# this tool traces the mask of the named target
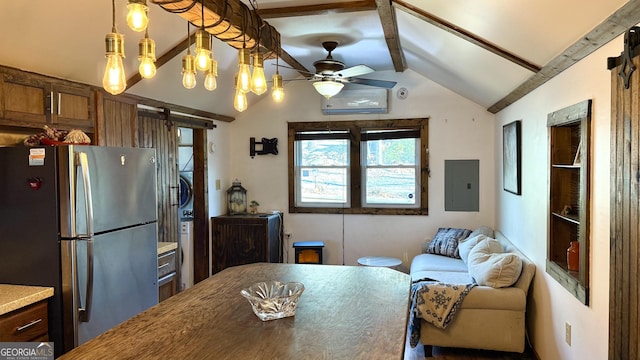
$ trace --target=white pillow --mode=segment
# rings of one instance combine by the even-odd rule
[[[503,253],[502,246],[497,240],[489,238],[481,241],[475,246],[471,250],[468,256],[468,267],[469,273],[475,280],[478,285],[489,286],[496,288],[508,287],[513,285],[518,279],[522,270],[522,261],[519,256],[513,253]]]
[[[468,256],[472,248],[476,245],[483,240],[488,239],[488,237],[482,234],[481,234],[461,240],[459,240],[458,246],[458,250],[460,258],[462,259],[465,264],[468,264]]]

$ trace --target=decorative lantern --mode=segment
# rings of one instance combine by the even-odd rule
[[[247,214],[247,189],[243,188],[240,181],[237,179],[233,181],[232,186],[227,191],[227,196],[228,214],[230,215]]]

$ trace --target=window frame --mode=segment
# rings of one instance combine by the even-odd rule
[[[288,122],[288,179],[289,201],[289,213],[357,214],[384,215],[428,215],[428,188],[429,166],[428,137],[428,118],[407,119],[371,120],[345,121],[299,122]],[[398,129],[411,129],[419,131],[419,140],[420,144],[418,152],[420,159],[419,172],[420,188],[420,207],[379,207],[363,206],[363,182],[361,158],[362,132],[368,130],[396,130]],[[340,131],[349,130],[349,200],[350,206],[338,207],[304,207],[296,206],[296,161],[295,156],[296,134],[302,132],[329,130]]]

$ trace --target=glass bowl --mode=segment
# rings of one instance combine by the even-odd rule
[[[259,282],[254,284],[248,288],[241,290],[241,295],[245,297],[251,304],[254,314],[263,321],[278,319],[295,315],[298,300],[304,289],[304,284],[297,282],[290,282],[284,283],[279,281],[271,280],[272,281]]]

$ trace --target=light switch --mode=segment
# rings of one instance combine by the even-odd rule
[[[215,184],[215,188],[216,190],[220,190],[221,188],[221,183],[220,179],[216,179]]]

